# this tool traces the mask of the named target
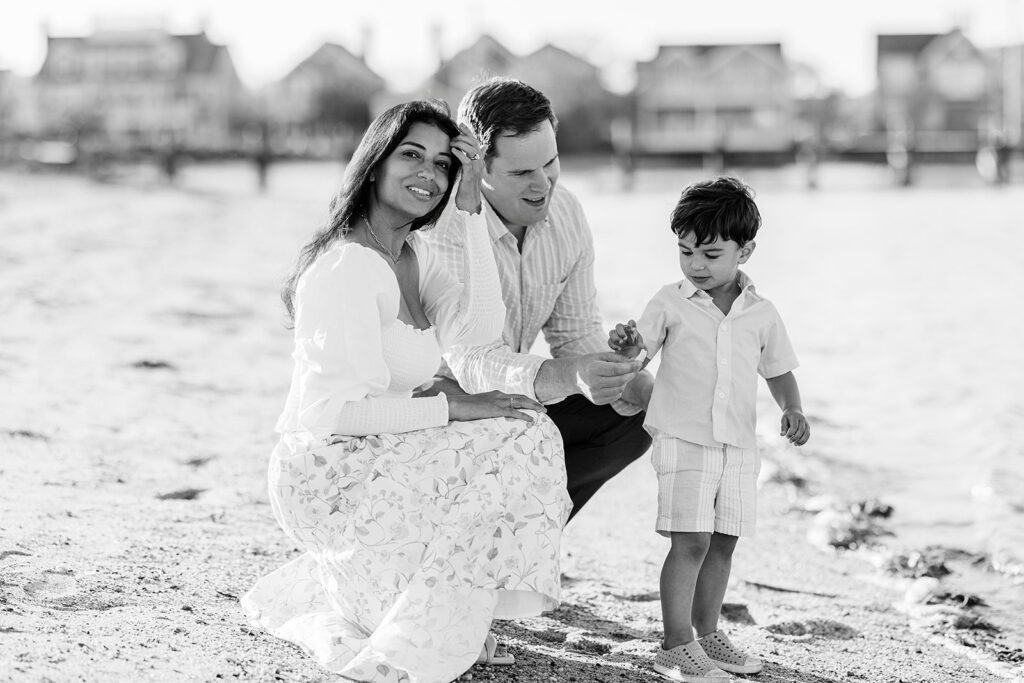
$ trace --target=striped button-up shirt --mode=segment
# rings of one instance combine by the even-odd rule
[[[485,346],[456,346],[444,354],[452,375],[467,392],[474,393],[496,390],[536,397],[534,384],[537,373],[545,358],[528,353],[542,330],[553,358],[561,358],[608,351],[607,332],[603,329],[596,298],[593,237],[579,201],[571,192],[558,184],[553,193],[547,219],[526,228],[521,251],[514,235],[508,231],[494,210],[489,207],[486,215],[507,314],[502,339]],[[447,268],[462,278],[464,220],[449,205],[436,225],[424,236],[434,243]],[[612,406],[622,414],[635,414],[639,409],[621,400]]]

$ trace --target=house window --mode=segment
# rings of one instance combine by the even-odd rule
[[[977,61],[959,61],[943,64],[934,70],[931,79],[937,92],[950,100],[975,100],[984,97],[987,85],[987,72],[984,65]]]
[[[662,129],[676,130],[681,129],[694,129],[696,122],[696,113],[693,107],[684,107],[683,108],[665,109],[658,111],[657,116],[658,127]]]
[[[715,115],[719,122],[729,128],[748,128],[753,127],[754,121],[754,112],[752,108],[748,107],[718,107],[715,111]]]
[[[974,103],[965,103],[951,102],[946,105],[945,120],[945,129],[951,131],[977,131],[979,128],[984,116],[984,112],[983,108]]]

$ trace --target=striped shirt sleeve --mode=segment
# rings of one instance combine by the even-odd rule
[[[552,207],[552,219],[555,223],[555,229],[571,231],[574,235],[578,250],[572,269],[550,315],[542,328],[554,359],[607,351],[607,335],[602,326],[602,320],[598,309],[594,270],[595,253],[592,233],[580,205],[575,197],[566,192],[562,195],[565,201]]]
[[[503,342],[500,330],[489,343],[466,344],[457,342],[444,350],[444,359],[451,374],[467,393],[480,393],[494,390],[525,395],[535,399],[534,380],[544,359],[534,355],[514,352]],[[466,221],[469,214],[456,211],[452,202],[444,211],[436,226],[425,236],[431,243],[432,251],[439,264],[449,272],[457,282],[465,281]]]

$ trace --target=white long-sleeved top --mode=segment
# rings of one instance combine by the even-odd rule
[[[404,432],[448,423],[447,397],[412,398],[411,391],[430,379],[439,368],[442,349],[458,344],[483,344],[500,336],[506,316],[483,211],[478,214],[463,213],[465,248],[462,266],[471,275],[461,281],[445,268],[435,249],[416,231],[408,238],[419,264],[419,294],[431,327],[426,330],[417,329],[397,319],[401,294],[393,271],[376,251],[355,243],[339,242],[320,255],[298,280],[295,298],[294,368],[290,392],[276,429],[296,449],[333,434],[358,435]]]

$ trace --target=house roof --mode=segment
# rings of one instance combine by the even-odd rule
[[[530,58],[539,57],[560,59],[575,62],[597,68],[591,62],[571,52],[550,43],[549,42],[528,55],[524,58]]]
[[[458,52],[449,59],[444,61],[428,80],[428,84],[440,84],[454,86],[462,85],[453,81],[458,80],[458,75],[466,70],[481,71],[489,74],[505,72],[513,63],[516,59],[515,55],[493,37],[487,34],[482,34],[474,43]]]
[[[541,69],[549,73],[556,79],[571,74],[578,78],[600,80],[600,69],[588,60],[564,49],[551,44],[545,44],[544,46],[525,56],[518,58],[512,69]]]
[[[218,61],[222,55],[228,55],[228,47],[211,42],[205,33],[174,35],[150,32],[140,33],[126,31],[120,34],[103,34],[102,39],[98,39],[96,35],[90,36],[48,36],[48,47],[46,57],[36,78],[53,79],[55,76],[51,59],[54,46],[59,44],[77,45],[79,50],[88,50],[94,46],[98,48],[107,48],[113,45],[127,46],[151,44],[155,36],[166,37],[183,44],[185,55],[183,74],[201,74],[213,72],[217,67]]]
[[[877,49],[879,55],[900,53],[916,55],[923,51],[939,34],[878,34],[877,39]]]
[[[781,43],[736,43],[726,44],[661,45],[655,57],[649,61],[636,63],[637,73],[641,81],[653,76],[668,65],[683,64],[690,70],[709,76],[744,54],[753,55],[781,73],[789,72],[789,66],[783,55]]]
[[[205,33],[190,35],[176,35],[172,37],[185,45],[186,54],[185,73],[206,73],[213,71],[217,58],[222,54],[226,53],[227,49],[225,46],[212,43],[207,37]]]
[[[657,56],[651,61],[656,61],[667,56],[682,52],[703,57],[722,50],[734,50],[738,48],[744,48],[767,52],[782,56],[782,43],[736,43],[734,44],[704,44],[676,45],[659,45]]]
[[[363,59],[359,58],[342,45],[330,42],[325,42],[284,76],[281,81],[286,81],[298,74],[312,70],[320,71],[328,70],[338,77],[345,75],[353,76],[376,87],[384,88],[385,83],[384,79],[370,68]]]

